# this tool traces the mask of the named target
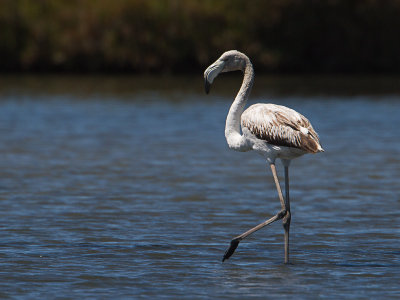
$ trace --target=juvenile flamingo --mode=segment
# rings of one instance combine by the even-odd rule
[[[240,89],[230,108],[226,120],[225,135],[229,148],[243,152],[253,150],[262,155],[270,166],[275,183],[282,209],[274,216],[231,240],[230,246],[224,254],[222,261],[228,259],[235,251],[240,241],[256,231],[278,220],[283,219],[285,252],[284,262],[289,263],[289,235],[291,216],[289,194],[289,167],[291,160],[307,153],[316,153],[324,151],[320,144],[318,135],[307,118],[294,110],[284,106],[272,104],[258,104],[252,105],[244,111],[245,105],[251,91],[254,79],[254,70],[249,58],[244,54],[235,50],[226,52],[205,70],[204,74],[206,94],[209,93],[211,85],[216,77],[221,73],[239,70],[244,73],[244,78]],[[281,159],[284,167],[285,181],[285,198],[283,197],[276,171],[275,162],[277,158]]]

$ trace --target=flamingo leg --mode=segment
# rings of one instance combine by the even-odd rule
[[[289,262],[289,234],[291,218],[290,206],[289,189],[289,166],[285,164],[284,168],[285,176],[285,203],[286,213],[284,217],[283,218],[283,225],[285,232],[284,238],[285,244],[285,257],[284,262],[287,263]]]
[[[240,241],[253,233],[266,226],[278,220],[285,218],[287,215],[286,203],[283,197],[278,178],[277,176],[275,164],[271,163],[270,165],[278,193],[279,199],[281,203],[282,208],[276,215],[269,219],[263,222],[247,231],[231,240],[230,247],[226,251],[223,257],[222,261],[224,261],[230,257],[234,252],[238,246]],[[286,261],[286,245],[285,247],[285,263]],[[290,224],[290,216],[289,218],[289,226]],[[285,238],[286,236],[286,228],[285,230]],[[286,173],[286,168],[285,171]],[[286,184],[286,179],[285,182]]]

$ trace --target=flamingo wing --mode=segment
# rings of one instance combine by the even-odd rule
[[[241,123],[242,127],[246,127],[251,133],[259,139],[263,140],[272,145],[297,148],[310,153],[322,152],[323,150],[320,144],[318,135],[313,128],[309,120],[299,113],[294,110],[281,105],[267,104],[254,104],[244,111],[241,117]]]

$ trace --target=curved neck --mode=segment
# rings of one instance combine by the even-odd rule
[[[240,89],[235,99],[230,108],[226,121],[225,132],[225,136],[228,144],[230,148],[240,151],[246,151],[248,147],[245,140],[241,134],[240,127],[241,115],[243,111],[250,93],[254,80],[254,72],[253,67],[249,59],[246,57],[244,60],[244,65],[242,70],[244,71],[244,78]]]

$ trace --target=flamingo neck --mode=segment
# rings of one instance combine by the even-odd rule
[[[253,67],[249,59],[246,57],[244,60],[244,68],[243,66],[244,76],[243,81],[241,87],[230,108],[229,112],[227,116],[225,130],[225,135],[229,148],[239,151],[245,151],[250,150],[248,144],[246,140],[241,133],[240,129],[241,121],[241,114],[242,114],[253,85],[254,79],[254,72]]]

